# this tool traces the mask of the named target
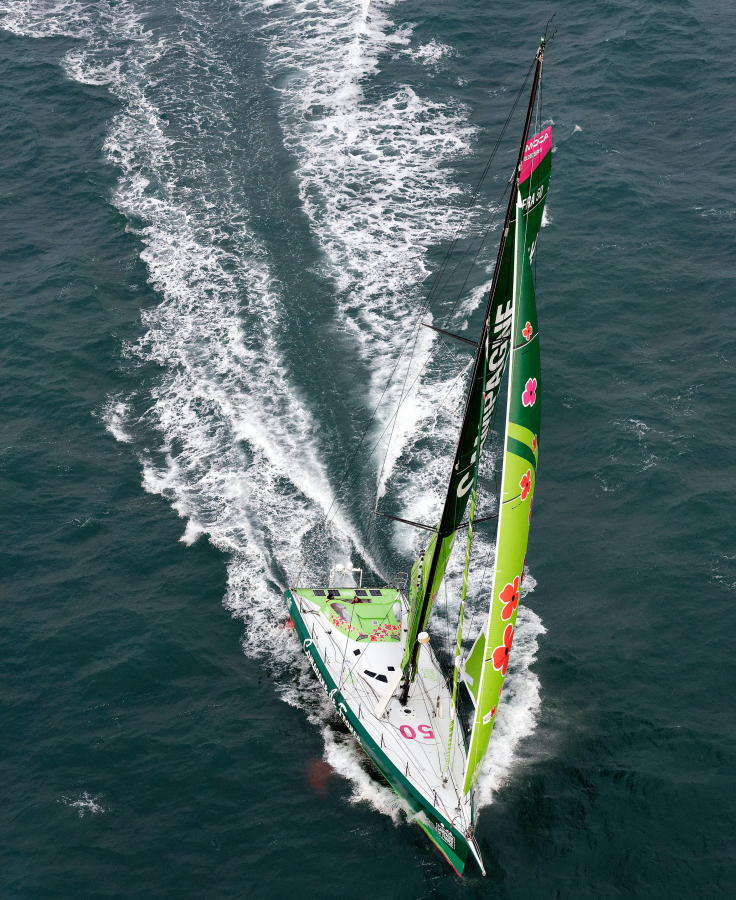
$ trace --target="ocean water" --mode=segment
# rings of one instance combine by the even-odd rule
[[[0,543],[0,897],[5,898],[511,898],[716,898],[736,893],[736,663],[736,529],[733,525],[735,204],[732,185],[734,9],[716,2],[464,3],[268,0],[264,2],[0,0],[1,346]],[[460,414],[469,352],[416,325],[420,318],[471,335],[478,332],[525,101],[516,109],[471,211],[467,207],[552,14],[539,125],[554,124],[552,182],[536,265],[544,379],[543,431],[523,608],[504,700],[479,790],[478,838],[488,875],[471,865],[459,881],[336,723],[285,621],[281,592],[294,577],[324,580],[332,564],[352,561],[379,583],[409,569],[422,534],[369,516],[372,508],[428,523],[438,514]],[[460,593],[457,561],[432,626],[438,648],[449,639]],[[478,594],[495,535],[479,525],[471,593]],[[448,282],[435,292],[433,278],[458,232]],[[499,460],[492,450],[485,470],[487,509]],[[462,250],[478,257],[473,271],[456,269]]]

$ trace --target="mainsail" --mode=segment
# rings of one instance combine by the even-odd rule
[[[407,698],[410,683],[415,674],[418,649],[417,636],[425,627],[444,576],[458,529],[462,524],[495,410],[511,342],[517,263],[518,222],[523,222],[522,237],[527,257],[539,230],[549,176],[543,181],[538,175],[542,161],[546,159],[549,170],[550,128],[526,142],[544,53],[542,44],[537,62],[517,168],[475,361],[457,449],[441,519],[425,553],[414,563],[410,579],[410,610],[407,625],[408,633],[402,668],[406,675],[402,697]],[[536,222],[534,237],[530,240],[532,222]]]
[[[502,489],[497,536],[496,558],[488,618],[467,659],[462,674],[476,706],[463,790],[466,794],[472,787],[482,767],[506,674],[518,609],[530,525],[539,447],[541,407],[541,376],[538,328],[532,263],[548,188],[551,168],[551,127],[527,141],[516,204],[511,330],[513,336],[510,367],[503,464]]]

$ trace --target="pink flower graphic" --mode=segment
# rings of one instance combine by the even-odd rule
[[[512,583],[506,584],[500,594],[500,599],[505,605],[501,615],[502,620],[507,620],[511,617],[519,602],[519,596],[520,580],[517,576]]]
[[[524,407],[529,407],[534,405],[536,400],[537,378],[530,378],[526,383],[522,398],[522,403]]]
[[[529,519],[529,523],[530,525],[532,511],[533,501],[533,496],[530,500]]]
[[[522,333],[528,343],[533,333],[533,329],[531,323],[527,321]]]
[[[536,452],[537,450],[537,444],[538,444],[536,435],[533,436],[532,447],[533,451]]]
[[[492,656],[494,669],[501,670],[504,677],[507,671],[509,655],[513,641],[514,627],[510,623],[505,630],[503,638],[503,644],[494,650]]]
[[[528,495],[531,488],[531,471],[530,469],[523,475],[519,484],[521,491],[521,500],[524,501]]]

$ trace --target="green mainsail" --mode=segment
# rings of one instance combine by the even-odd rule
[[[539,340],[532,263],[548,188],[551,168],[551,127],[527,141],[516,203],[511,329],[513,338],[510,366],[501,496],[491,600],[488,618],[465,663],[463,677],[477,707],[469,745],[463,793],[470,791],[480,772],[488,746],[507,669],[517,616],[531,516],[539,448],[541,405],[541,374]]]
[[[502,242],[496,276],[492,286],[472,376],[459,440],[442,517],[427,549],[414,564],[410,578],[410,608],[406,649],[402,664],[404,671],[409,667],[418,633],[424,630],[446,570],[458,528],[462,525],[495,410],[509,350],[513,315],[517,220],[523,221],[522,237],[527,255],[532,254],[539,229],[549,180],[551,129],[547,129],[526,143],[522,161],[517,206],[512,209],[508,232]]]

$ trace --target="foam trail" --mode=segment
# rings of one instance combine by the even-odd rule
[[[366,771],[366,761],[363,752],[352,738],[343,736],[330,727],[323,727],[322,732],[325,743],[325,759],[336,771],[351,782],[353,792],[350,800],[355,803],[367,802],[378,811],[391,817],[395,824],[399,824],[401,817],[410,818],[413,813],[409,805],[381,780],[378,780]]]
[[[476,801],[477,810],[492,803],[495,793],[506,784],[519,764],[519,744],[534,732],[541,703],[539,678],[529,668],[535,662],[538,649],[538,637],[546,632],[539,617],[527,607],[520,607],[514,639],[514,648],[496,722],[482,772],[478,782]]]
[[[133,439],[125,430],[124,423],[130,412],[130,408],[129,404],[117,398],[110,397],[103,408],[102,419],[108,432],[119,442],[124,443],[131,443]]]
[[[281,116],[287,145],[295,155],[302,202],[325,255],[328,270],[334,277],[338,295],[337,326],[355,336],[356,348],[373,367],[369,406],[377,401],[409,336],[419,307],[421,285],[427,274],[426,248],[452,235],[458,219],[455,204],[462,193],[448,165],[469,153],[476,130],[467,123],[467,110],[457,102],[438,103],[419,96],[410,84],[380,85],[379,66],[389,53],[410,51],[412,26],[397,27],[387,15],[393,2],[319,0],[315,3],[287,2],[270,11],[273,32],[270,65],[282,93]],[[386,461],[375,469],[379,497],[411,438],[433,414],[433,400],[446,390],[446,376],[433,372],[419,380],[395,420],[378,456]],[[377,418],[374,438],[383,432],[402,396],[402,385],[414,383],[434,344],[433,333],[422,329],[413,357],[406,352]],[[285,29],[291,37],[287,43],[281,38]]]
[[[89,812],[93,815],[106,812],[106,810],[101,804],[97,802],[100,798],[91,796],[86,790],[81,796],[74,800],[68,797],[62,797],[61,802],[70,807],[76,809],[80,818],[84,817],[85,813]]]
[[[0,7],[3,29],[20,36],[39,38],[62,36],[77,38],[93,37],[94,28],[90,22],[86,21],[84,16],[85,4],[74,0],[50,0],[35,2],[27,0],[2,0]]]
[[[330,506],[329,479],[318,453],[314,419],[291,387],[280,344],[284,293],[248,223],[249,209],[236,189],[241,153],[231,137],[237,129],[223,101],[232,101],[239,87],[228,65],[207,42],[210,24],[194,2],[180,7],[188,16],[167,34],[153,33],[147,23],[150,7],[12,2],[3,7],[5,28],[38,37],[62,34],[84,40],[63,59],[68,76],[82,83],[105,85],[122,101],[122,111],[114,118],[103,149],[121,173],[113,202],[133,223],[144,245],[142,256],[162,303],[141,313],[145,335],[126,351],[131,359],[162,367],[146,406],[111,397],[102,415],[113,436],[128,441],[153,428],[162,443],[142,456],[144,489],[164,495],[187,521],[183,539],[189,544],[205,532],[215,545],[232,553],[226,603],[249,624],[248,651],[264,653],[269,641],[253,627],[260,624],[270,633],[273,620],[283,617],[282,602],[274,588],[283,587],[287,574],[295,575],[301,561],[301,544]],[[372,563],[351,523],[338,515],[322,549],[329,560],[348,560],[355,547]],[[194,93],[199,106],[189,119],[180,120],[176,140],[168,136],[163,110],[181,109]]]

